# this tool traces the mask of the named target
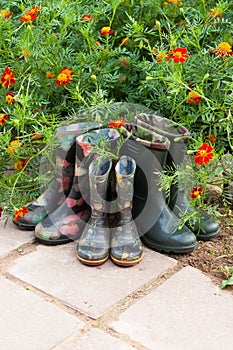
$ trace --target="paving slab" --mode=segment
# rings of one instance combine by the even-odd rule
[[[21,256],[17,259],[16,264],[10,269],[10,273],[16,277],[61,300],[65,303],[93,318],[99,317],[112,306],[131,293],[176,264],[176,260],[170,258],[151,250],[145,248],[143,260],[138,265],[128,268],[124,268],[114,265],[109,259],[105,264],[98,267],[91,267],[81,264],[76,257],[76,247],[77,243],[73,242],[65,245],[52,247],[40,245],[37,246],[37,250],[27,255]]]
[[[19,230],[16,225],[15,226],[11,220],[12,219],[8,219],[7,223],[5,226],[5,222],[2,217],[0,220],[0,257],[7,255],[9,252],[17,248],[26,243],[30,242],[34,240],[34,232],[32,231],[27,231]]]
[[[65,345],[66,344],[59,346],[59,345],[53,349],[55,350],[103,350],[107,349],[122,350],[135,350],[135,348],[119,339],[115,338],[108,334],[100,330],[96,329],[92,329],[84,336],[69,344]]]
[[[10,281],[0,276],[0,312],[1,316],[0,329],[0,350],[7,350],[21,349],[26,350],[47,350],[59,343],[68,337],[83,326],[83,323],[76,317],[67,313],[58,307],[44,300],[40,297]]]
[[[149,349],[154,350],[218,350],[222,349],[227,350],[232,350],[233,338],[233,296],[225,291],[221,291],[208,277],[198,270],[191,267],[185,267],[161,285],[158,288],[136,303],[119,316],[119,320],[111,323],[111,327],[117,332],[126,334],[131,338],[137,341]]]

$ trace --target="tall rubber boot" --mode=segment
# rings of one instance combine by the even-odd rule
[[[93,122],[91,123],[82,122],[59,127],[56,131],[55,139],[56,147],[56,152],[55,156],[56,160],[56,164],[53,179],[46,190],[34,201],[26,205],[28,212],[22,217],[17,220],[12,220],[21,230],[34,230],[36,225],[49,214],[62,204],[69,193],[71,189],[74,174],[75,156],[75,140],[77,136],[87,131],[98,127],[98,124]]]
[[[133,266],[141,261],[142,257],[142,247],[139,235],[135,224],[132,218],[132,203],[134,188],[133,190],[134,182],[134,177],[136,169],[136,164],[133,158],[126,156],[122,156],[119,160],[115,167],[117,200],[118,211],[115,215],[115,224],[111,231],[111,251],[110,255],[113,262],[118,265],[126,267]]]
[[[141,239],[148,247],[155,250],[167,252],[182,253],[190,252],[197,246],[197,241],[195,236],[192,231],[188,229],[185,225],[180,229],[178,229],[179,220],[169,208],[164,197],[163,192],[160,191],[158,183],[158,172],[162,170],[161,165],[165,162],[169,145],[168,139],[145,129],[139,130],[141,127],[135,126],[131,131],[133,134],[133,140],[128,139],[121,149],[121,153],[129,156],[135,159],[137,166],[134,181],[133,217]],[[147,139],[141,139],[136,135],[144,133],[144,136],[147,132]]]
[[[221,162],[223,170],[223,177],[224,179],[222,196],[224,203],[232,207],[233,205],[233,155],[228,153],[224,155],[223,155],[221,159]]]
[[[89,151],[103,139],[107,140],[113,149],[116,145],[119,138],[119,134],[116,130],[108,128],[104,129],[96,130],[78,136],[76,140],[76,156],[75,173],[71,190],[65,201],[54,211],[37,225],[35,229],[35,233],[36,239],[42,243],[49,245],[64,244],[79,238],[86,224],[90,217],[89,194],[88,167],[89,168],[91,162],[96,155],[94,154],[88,155]]]
[[[165,166],[169,166],[172,169],[188,160],[188,156],[186,154],[187,148],[187,144],[189,137],[189,131],[183,126],[179,127],[171,121],[165,118],[154,115],[143,114],[136,115],[135,123],[151,129],[166,136],[170,140],[170,145]],[[195,234],[198,240],[209,240],[219,235],[220,227],[218,222],[201,210],[199,210],[201,221],[193,223],[190,219],[185,223]],[[185,190],[179,188],[178,184],[172,184],[170,191],[169,207],[177,217],[181,218],[184,212],[189,214],[194,212],[193,208],[191,208],[189,198]]]
[[[104,158],[100,160],[98,159],[93,160],[89,168],[90,198],[91,216],[83,231],[83,232],[77,246],[77,256],[80,262],[86,265],[95,266],[101,265],[108,259],[109,255],[110,231],[109,226],[108,228],[106,201],[109,174],[112,166],[112,160]]]

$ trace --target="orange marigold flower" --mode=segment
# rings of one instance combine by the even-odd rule
[[[195,105],[199,103],[202,99],[198,92],[193,90],[188,93],[188,97],[187,102],[190,104],[194,103]]]
[[[6,151],[12,155],[16,152],[15,151],[19,150],[21,147],[21,143],[17,140],[13,140],[15,141],[11,141],[9,146],[8,147]]]
[[[38,140],[42,138],[42,135],[38,134],[33,131],[32,130],[32,135],[35,140]]]
[[[126,58],[124,57],[120,57],[119,60],[124,66],[128,66],[128,62]]]
[[[121,40],[122,46],[128,46],[130,42],[129,38],[125,37],[127,38],[124,38]]]
[[[120,128],[124,125],[126,121],[122,118],[119,118],[119,119],[109,122],[108,125],[109,127]]]
[[[194,158],[194,160],[198,165],[207,164],[213,159],[214,155],[212,151],[213,149],[214,148],[207,143],[204,143],[203,145],[198,148],[198,152],[196,154]]]
[[[54,77],[54,74],[50,72],[47,72],[46,74],[46,78],[49,78],[50,79]]]
[[[20,17],[20,21],[27,22],[32,22],[36,19],[40,9],[41,8],[37,6],[33,6],[31,10],[29,10],[25,11],[25,15]]]
[[[89,22],[95,19],[94,18],[91,14],[85,14],[81,16],[81,19],[86,21]]]
[[[190,198],[194,199],[198,198],[202,195],[202,191],[203,191],[201,187],[193,187],[193,188],[190,192]]]
[[[24,206],[22,207],[14,212],[14,216],[13,220],[16,221],[17,221],[27,213],[28,213],[29,210],[28,209],[26,206]]]
[[[210,136],[208,138],[209,141],[213,143],[217,141],[217,138],[213,135],[215,134],[210,134]]]
[[[181,5],[180,0],[169,0],[165,2],[164,1],[164,6],[168,6],[168,5],[172,4],[178,7]]]
[[[12,70],[9,68],[4,68],[4,71],[1,77],[1,81],[2,85],[3,86],[7,88],[10,86],[8,85],[14,85],[15,83],[15,77]]]
[[[212,11],[209,12],[210,17],[217,18],[223,19],[222,18],[223,14],[221,9],[218,7],[215,8],[210,10]]]
[[[0,11],[0,15],[4,17],[6,20],[10,18],[12,16],[13,12],[12,11],[8,12],[8,11],[4,9]]]
[[[6,102],[9,104],[13,104],[15,102],[14,95],[14,91],[10,91],[6,93]]]
[[[102,27],[101,31],[100,32],[100,36],[112,34],[114,34],[114,30],[109,27],[105,26],[107,27]]]
[[[21,171],[26,165],[27,163],[27,159],[22,159],[14,163],[14,167],[17,171]]]
[[[163,61],[168,60],[168,56],[166,52],[164,51],[160,51],[156,49],[155,48],[154,53],[156,57],[156,61],[159,63]]]
[[[72,68],[63,67],[60,74],[57,76],[56,83],[57,86],[64,86],[71,82],[72,78],[72,76],[74,73]]]
[[[224,58],[223,59],[228,55],[232,56],[233,54],[232,50],[232,46],[228,43],[227,42],[223,42],[219,44],[218,43],[216,50],[216,56],[220,58]]]
[[[1,113],[0,114],[0,126],[4,125],[7,120],[8,120],[9,116],[7,114]]]
[[[187,55],[188,51],[186,48],[178,48],[180,47],[176,48],[172,50],[170,55],[167,56],[168,59],[173,59],[174,63],[179,63],[177,62],[183,63],[190,57]]]

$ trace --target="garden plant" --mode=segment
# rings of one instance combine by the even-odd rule
[[[126,102],[143,105],[161,115],[188,128],[190,135],[188,146],[191,162],[183,169],[178,168],[171,174],[167,168],[161,179],[161,186],[169,192],[169,184],[173,181],[181,182],[179,176],[189,180],[189,194],[194,208],[198,206],[218,216],[218,207],[207,202],[208,186],[214,184],[222,189],[231,182],[233,142],[232,134],[233,72],[233,37],[233,5],[230,1],[180,0],[156,1],[123,0],[87,1],[62,0],[56,1],[2,0],[0,7],[0,27],[1,41],[0,48],[0,197],[0,214],[15,215],[23,215],[22,206],[39,195],[42,178],[38,171],[42,155],[53,164],[51,153],[54,132],[59,125],[76,120],[79,112],[97,105],[105,105],[115,102]],[[228,161],[227,171],[224,171],[223,162],[227,154]],[[182,224],[187,218],[184,213]]]

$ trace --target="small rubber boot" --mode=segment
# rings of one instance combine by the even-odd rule
[[[175,170],[176,166],[186,162],[189,160],[186,153],[187,149],[187,144],[189,137],[189,132],[184,126],[178,126],[173,122],[165,118],[152,114],[150,115],[142,113],[137,115],[135,119],[135,123],[146,128],[146,126],[150,129],[162,134],[168,138],[170,142],[170,146],[165,164],[165,166]],[[219,235],[220,227],[218,222],[212,217],[201,210],[199,210],[201,221],[193,223],[190,219],[185,223],[195,234],[198,240],[209,240]],[[168,201],[169,208],[171,209],[178,218],[181,218],[184,212],[189,214],[195,211],[190,205],[190,201],[188,195],[185,190],[184,186],[180,186],[184,188],[179,188],[178,184],[172,184],[170,191],[170,197]]]
[[[116,187],[117,197],[118,211],[115,215],[115,224],[111,231],[111,251],[110,255],[113,262],[117,265],[126,267],[133,266],[141,261],[142,257],[142,244],[135,224],[132,218],[132,206],[134,177],[136,169],[136,164],[133,158],[126,156],[122,156],[119,160],[115,167],[116,179]]]
[[[76,151],[75,174],[73,181],[71,190],[68,196],[62,204],[55,210],[38,224],[35,229],[35,236],[37,240],[44,244],[51,245],[64,244],[78,239],[81,235],[86,224],[90,217],[89,192],[88,169],[93,159],[97,156],[94,152],[90,155],[89,154],[93,149],[94,146],[104,139],[114,148],[119,137],[117,130],[107,128],[103,129],[95,130],[83,134],[77,137],[76,142]]]
[[[75,156],[75,141],[76,137],[90,129],[97,128],[98,124],[93,122],[93,123],[80,122],[82,123],[77,123],[59,127],[56,132],[54,143],[56,143],[56,164],[53,179],[46,190],[34,201],[26,205],[28,212],[22,217],[17,220],[12,220],[21,230],[35,230],[36,225],[49,214],[62,204],[69,193],[71,189],[74,174]]]
[[[98,159],[93,160],[89,168],[90,198],[91,216],[83,231],[77,247],[77,256],[81,263],[92,266],[97,266],[103,264],[108,259],[109,255],[110,231],[108,224],[106,212],[106,204],[108,181],[110,171],[112,167],[112,160],[107,158],[102,159]]]
[[[128,139],[123,145],[120,153],[133,157],[137,165],[134,181],[133,217],[141,239],[148,247],[154,250],[166,252],[183,253],[191,252],[196,247],[197,243],[196,237],[190,229],[184,225],[181,229],[178,228],[179,220],[169,208],[166,202],[162,191],[160,191],[158,183],[158,175],[161,170],[161,165],[165,162],[169,145],[169,141],[165,138],[160,138],[159,146],[157,136],[152,136],[153,132],[147,129],[147,139],[140,139],[137,135],[138,127],[133,130],[133,139]]]

